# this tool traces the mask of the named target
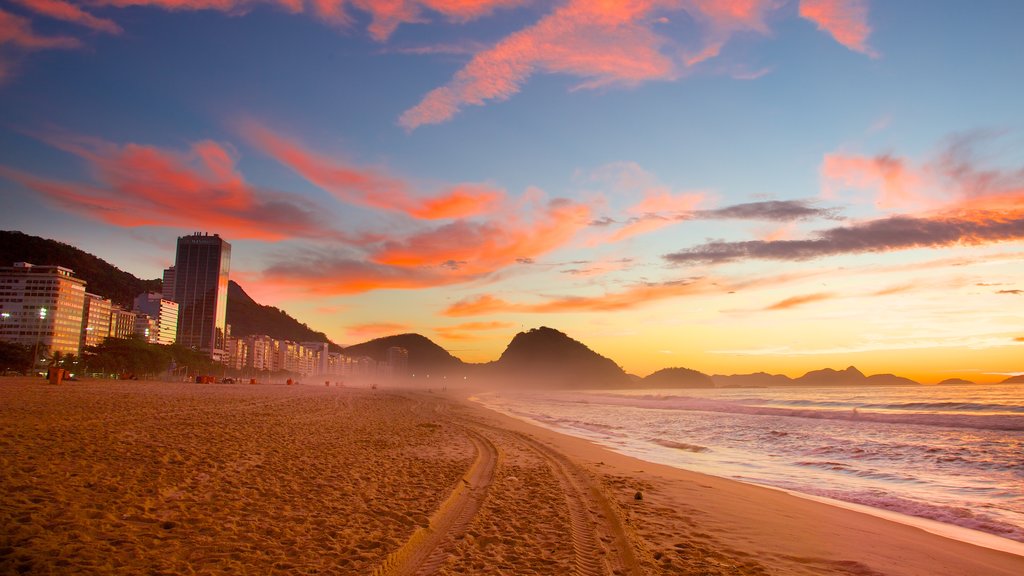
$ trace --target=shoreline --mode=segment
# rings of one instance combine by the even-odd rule
[[[679,494],[696,494],[708,504],[693,509],[709,516],[720,515],[718,536],[730,535],[724,544],[731,546],[741,543],[766,555],[774,548],[790,548],[799,554],[789,554],[789,559],[819,555],[823,552],[834,560],[859,564],[874,571],[868,574],[947,574],[951,576],[967,574],[1017,574],[1024,571],[1024,544],[979,531],[888,511],[707,474],[641,459],[615,450],[588,439],[550,428],[544,424],[503,413],[479,403],[467,392],[460,400],[498,418],[508,427],[537,435],[592,471],[606,475],[613,466],[616,473],[629,472],[663,491],[670,503],[680,503]],[[801,545],[790,538],[780,539],[779,534],[813,536],[814,546]],[[749,508],[709,503],[720,498],[745,502]],[[805,523],[799,531],[788,522],[778,523],[779,518]],[[755,518],[765,523],[759,528],[749,523]],[[825,565],[820,565],[817,570],[826,571]]]

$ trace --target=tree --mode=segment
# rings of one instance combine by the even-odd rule
[[[32,362],[32,347],[11,342],[0,341],[0,372],[6,372],[10,371],[21,372],[29,368]]]

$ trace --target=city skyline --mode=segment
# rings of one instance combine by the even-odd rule
[[[79,3],[18,0],[0,11],[0,226],[73,244],[143,278],[157,278],[174,260],[174,238],[200,230],[218,233],[234,246],[232,276],[260,303],[278,306],[343,346],[398,332],[421,332],[470,363],[494,360],[514,333],[540,325],[554,326],[641,376],[672,365],[713,373],[773,372],[795,376],[824,366],[896,373],[929,383],[955,376],[990,383],[1024,371],[1018,359],[1024,345],[1024,116],[1015,98],[1024,83],[1024,43],[1013,27],[1024,15],[1020,2],[920,5],[849,0],[639,1],[626,4],[501,0],[380,3],[200,2]]]

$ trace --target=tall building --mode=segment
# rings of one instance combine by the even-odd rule
[[[40,351],[76,354],[80,352],[85,301],[85,281],[74,277],[73,270],[57,266],[38,266],[28,263],[20,262],[8,267],[0,267],[0,339],[32,346],[38,345]]]
[[[165,344],[175,344],[179,311],[178,303],[164,298],[161,293],[155,292],[139,294],[134,301],[134,311],[147,316],[153,320],[153,325],[147,327],[151,330],[146,339],[152,343]],[[138,328],[135,333],[139,334]]]
[[[122,339],[131,338],[135,333],[136,314],[121,307],[115,304],[111,306],[110,333],[110,337]]]
[[[82,347],[89,346],[96,346],[100,344],[111,335],[111,311],[112,301],[94,294],[86,293],[83,328],[82,329]]]
[[[178,238],[173,277],[174,295],[171,299],[179,304],[177,331],[177,344],[206,352],[215,360],[222,360],[225,356],[226,309],[231,245],[216,234],[212,235],[196,233]]]

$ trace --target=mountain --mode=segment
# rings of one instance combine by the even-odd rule
[[[86,281],[86,290],[130,309],[136,296],[144,292],[159,292],[162,288],[162,279],[142,280],[93,255],[67,244],[15,231],[0,231],[0,265],[9,266],[16,262],[27,262],[39,265],[57,265],[74,270],[76,277]],[[313,330],[293,318],[278,308],[261,305],[253,301],[237,283],[230,281],[227,308],[227,323],[232,326],[232,335],[245,336],[252,334],[265,334],[277,339],[291,340],[300,342],[309,341],[329,342],[325,334]],[[335,351],[341,350],[336,346],[332,346]]]
[[[491,378],[524,387],[584,388],[600,388],[627,387],[632,379],[613,361],[598,354],[560,331],[545,326],[516,334],[498,360],[486,365],[486,374]]]
[[[948,385],[971,385],[975,384],[974,382],[960,378],[950,378],[937,383],[941,386]]]
[[[276,307],[258,304],[248,295],[240,285],[233,281],[229,281],[227,305],[227,322],[231,327],[231,335],[238,338],[251,335],[267,335],[276,339],[300,342],[331,342],[326,335],[310,328]],[[340,347],[332,343],[332,351],[341,351]]]
[[[0,266],[10,266],[17,262],[26,262],[37,265],[57,265],[74,270],[76,277],[86,281],[88,292],[108,298],[120,305],[131,308],[134,298],[143,292],[161,291],[162,279],[142,280],[93,255],[65,243],[30,235],[17,231],[0,231]]]
[[[866,378],[864,374],[854,367],[850,366],[845,371],[839,371],[829,368],[819,370],[811,371],[793,381],[795,385],[806,386],[830,386],[861,383]]]
[[[1020,375],[1016,376],[1012,376],[1006,379],[1001,382],[1003,384],[1007,384],[1024,383],[1024,375]]]
[[[387,350],[392,347],[401,347],[408,351],[408,367],[411,374],[437,376],[465,376],[468,372],[473,371],[474,365],[466,364],[429,339],[419,334],[410,333],[379,338],[359,344],[346,347],[342,350],[346,356],[352,357],[367,356],[379,362],[387,360]]]
[[[679,367],[661,369],[644,378],[636,385],[647,388],[715,388],[715,383],[710,376],[695,370]]]

